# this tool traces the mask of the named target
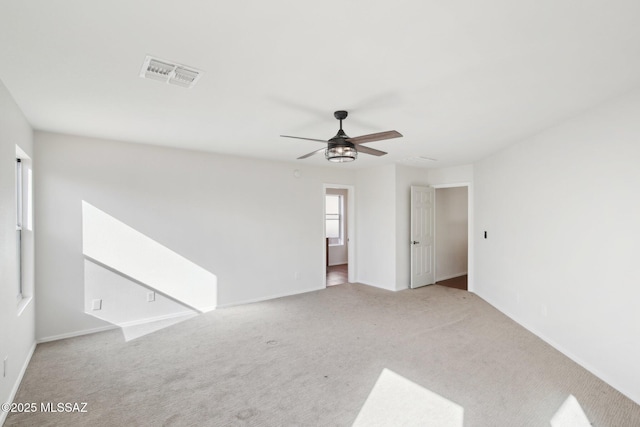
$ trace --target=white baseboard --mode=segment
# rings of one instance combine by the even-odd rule
[[[212,306],[208,307],[202,307],[198,308],[197,314],[204,314],[217,309],[219,307],[217,306]]]
[[[373,287],[384,290],[394,292],[406,289],[406,288],[399,289],[391,288],[380,285],[370,283],[363,281],[358,281],[354,283],[357,283],[362,284],[368,286]]]
[[[80,336],[85,335],[101,332],[118,328],[118,326],[114,325],[108,325],[102,327],[84,330],[71,332],[47,337],[44,337],[37,339],[37,343],[42,343]]]
[[[539,338],[582,367],[600,379],[614,388],[634,402],[640,405],[640,396],[633,390],[627,390],[626,387],[620,387],[615,380],[592,365],[583,361],[583,360],[544,334],[539,332],[536,328],[519,320],[519,318],[510,311],[502,309],[500,305],[495,303],[492,298],[484,294],[475,293],[481,298],[495,308]]]
[[[105,331],[119,328],[136,326],[148,323],[180,317],[181,317],[191,314],[201,314],[195,310],[193,311],[184,311],[176,313],[172,313],[165,315],[135,320],[118,324],[112,324],[102,327],[85,330],[71,332],[63,334],[46,337],[41,338],[37,340],[37,343],[41,343],[76,337]]]
[[[440,277],[436,278],[436,283],[440,281],[442,281],[458,277],[463,276],[468,274],[468,272],[464,271],[466,272],[462,272],[454,274],[447,275]]]
[[[217,309],[230,307],[258,302],[304,293],[325,289],[326,288],[322,287],[287,293],[275,294],[268,296],[220,305],[213,307],[202,308],[201,312],[197,311],[187,311],[149,318],[125,322],[118,325],[112,324],[102,327],[77,331],[40,338],[35,342],[42,343],[81,336],[115,329],[125,327],[130,327],[163,320],[185,316],[190,314],[194,314],[198,315],[204,313]]]
[[[145,318],[126,322],[123,322],[114,326],[123,328],[142,325],[159,321],[171,319],[175,318],[184,317],[190,315],[198,315],[202,313],[194,310],[185,311],[158,316],[149,318]]]
[[[324,286],[319,288],[312,288],[293,292],[285,293],[274,294],[267,296],[235,302],[218,305],[216,308],[227,308],[241,305],[248,304],[265,301],[273,299],[279,298],[301,294],[321,290],[326,288]]]
[[[6,402],[1,403],[12,403],[16,395],[25,373],[28,366],[36,348],[37,343],[38,342],[34,341],[23,364],[15,383],[12,388],[9,396]],[[0,411],[0,425],[1,427],[4,423],[9,412]]]

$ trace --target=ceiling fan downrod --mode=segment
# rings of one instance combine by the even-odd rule
[[[349,138],[347,134],[343,131],[342,125],[342,121],[348,116],[348,112],[344,110],[339,110],[334,112],[334,117],[339,120],[340,126],[338,133],[334,137],[329,140],[331,141],[335,141],[344,139]]]

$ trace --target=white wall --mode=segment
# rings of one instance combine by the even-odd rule
[[[436,218],[435,222],[436,238],[436,247],[435,251],[436,261],[436,282],[467,274],[468,264],[468,187],[458,187],[436,188]]]
[[[355,172],[337,167],[315,168],[295,163],[280,163],[56,134],[36,132],[36,176],[38,215],[35,223],[38,230],[36,274],[38,282],[37,335],[39,340],[81,333],[104,327],[107,323],[84,313],[84,262],[82,234],[82,201],[86,202],[217,277],[217,306],[223,306],[323,288],[323,182],[355,183]],[[295,178],[293,171],[300,170],[300,178]]]
[[[640,243],[640,90],[612,101],[475,164],[476,274],[476,292],[482,297],[640,404],[640,347],[639,343],[640,331],[640,271],[638,267]],[[488,239],[480,237],[486,229]]]
[[[33,131],[4,85],[0,81],[0,373],[3,361],[7,357],[7,377],[0,376],[0,403],[11,402],[23,370],[28,362],[35,346],[34,327],[34,313],[35,299],[31,300],[27,306],[18,314],[17,292],[16,241],[15,178],[16,144],[32,159]],[[0,411],[0,425],[7,413]]]
[[[348,193],[348,189],[328,188],[327,187],[326,194],[335,194],[343,196],[344,212],[343,211],[344,229],[344,238],[342,244],[329,246],[328,255],[329,256],[328,263],[331,266],[346,264],[348,263],[348,243],[347,245],[348,228],[347,213]]]
[[[440,185],[463,184],[469,184],[473,182],[474,176],[474,165],[460,165],[462,166],[457,166],[441,168],[428,169],[428,179],[430,185]]]
[[[356,233],[357,251],[356,258],[357,278],[358,282],[390,290],[396,290],[396,202],[395,165],[387,165],[359,170],[357,175],[356,192]]]

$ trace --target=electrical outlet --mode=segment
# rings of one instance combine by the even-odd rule
[[[294,279],[296,280],[300,280],[301,276],[301,273],[299,272],[295,272],[294,275]]]
[[[156,297],[155,292],[148,292],[147,295],[147,302],[154,302]]]
[[[97,311],[97,310],[101,310],[102,306],[102,300],[100,299],[94,299],[92,302],[92,310]]]
[[[541,313],[543,317],[546,317],[548,313],[547,305],[546,304],[542,304],[541,307]]]

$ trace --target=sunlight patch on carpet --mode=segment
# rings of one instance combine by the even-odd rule
[[[551,427],[591,427],[591,423],[590,423],[578,401],[573,395],[569,395],[568,397],[556,413],[551,420]]]
[[[457,404],[385,368],[382,372],[354,422],[353,427],[397,426],[446,427],[463,427],[464,408]]]

